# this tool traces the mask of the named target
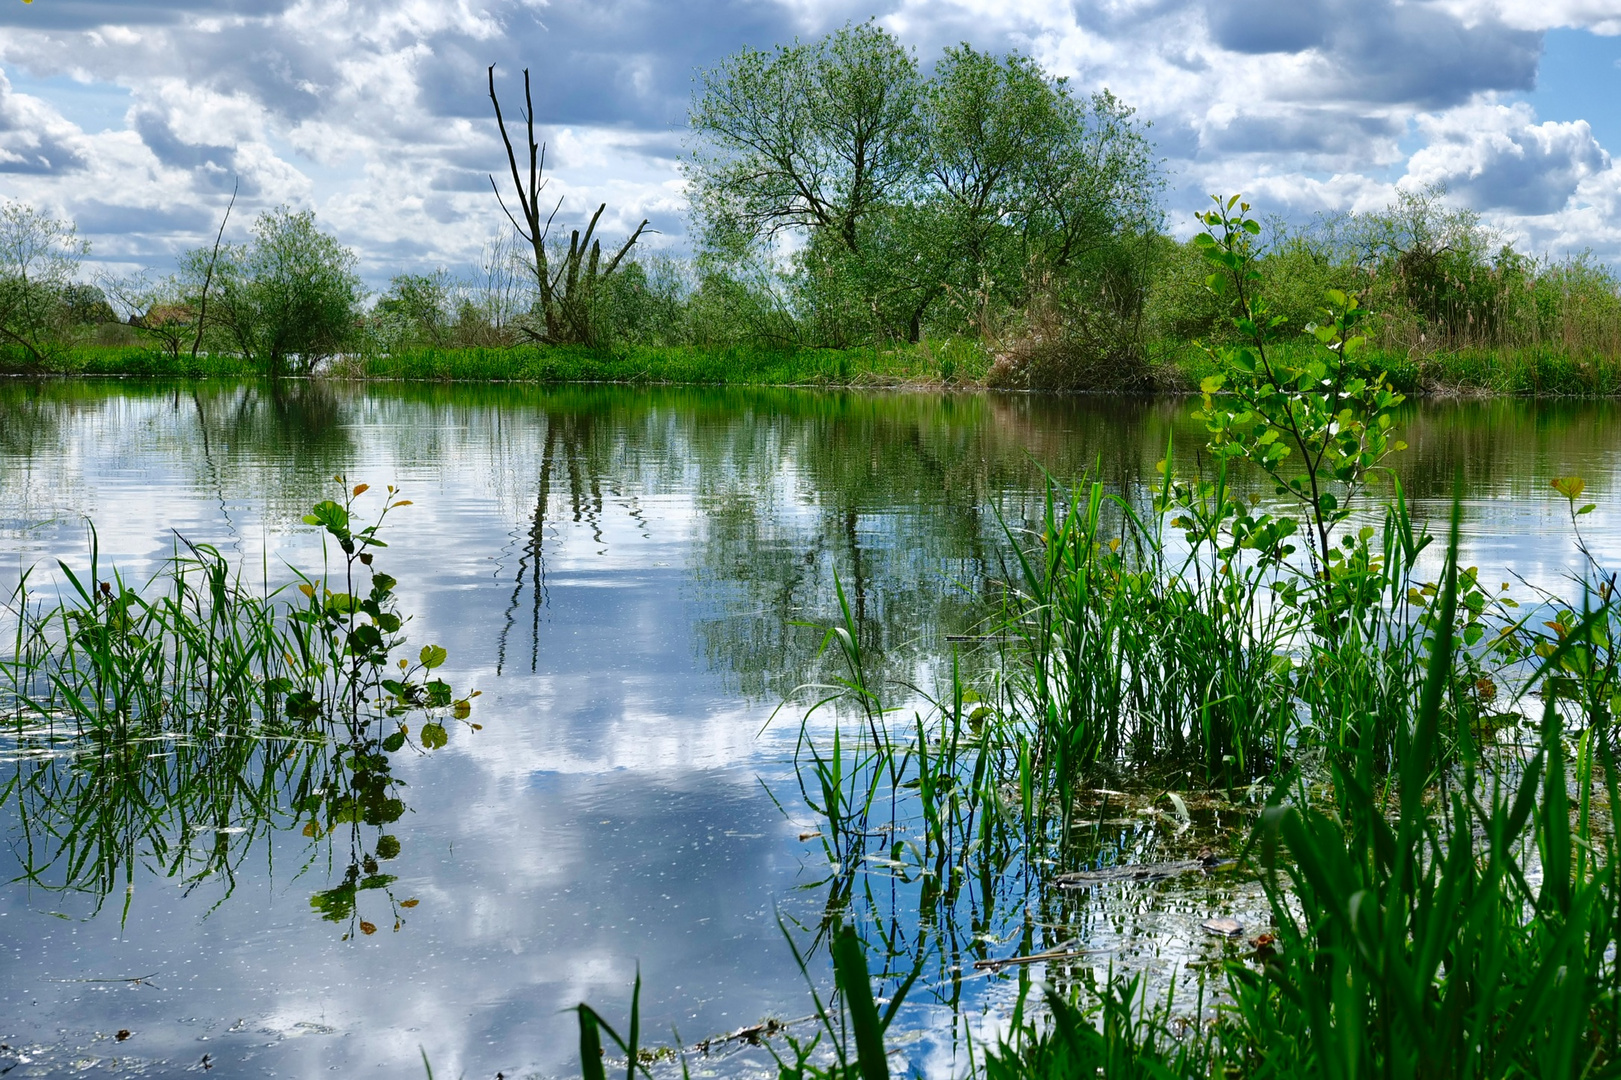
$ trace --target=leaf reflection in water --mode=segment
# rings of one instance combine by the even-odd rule
[[[93,527],[87,573],[58,562],[66,586],[52,600],[36,599],[26,574],[0,617],[14,644],[10,659],[0,659],[0,759],[10,770],[0,785],[0,805],[15,804],[9,839],[22,867],[18,879],[51,891],[89,895],[95,915],[122,886],[121,925],[129,916],[138,869],[175,880],[187,894],[206,883],[220,883],[222,902],[232,894],[242,862],[258,846],[269,859],[273,834],[298,829],[309,840],[300,874],[325,858],[340,884],[313,894],[310,904],[325,920],[346,925],[345,938],[376,933],[382,902],[396,932],[416,898],[396,897],[380,864],[399,858],[402,842],[392,830],[405,811],[392,756],[446,747],[451,722],[470,724],[471,701],[434,672],[449,658],[440,645],[424,645],[413,660],[396,657],[406,646],[392,578],[373,566],[380,525],[390,510],[410,504],[389,487],[384,507],[368,525],[358,518],[355,503],[369,488],[362,483],[316,505],[304,521],[321,527],[342,556],[315,578],[295,569],[298,600],[284,589],[245,589],[239,572],[216,549],[179,538],[173,558],[142,588],[101,567]],[[421,718],[415,741],[407,719]]]

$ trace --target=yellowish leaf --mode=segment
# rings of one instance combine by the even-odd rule
[[[1568,499],[1573,501],[1581,495],[1585,489],[1585,480],[1578,476],[1556,477],[1550,484],[1553,488]]]

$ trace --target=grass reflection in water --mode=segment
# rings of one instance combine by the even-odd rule
[[[343,867],[336,886],[314,893],[310,906],[350,936],[401,927],[416,898],[396,896],[382,864],[400,855],[400,839],[390,830],[406,811],[392,767],[392,755],[443,748],[454,720],[473,730],[471,695],[459,696],[436,672],[447,658],[444,648],[427,644],[409,660],[392,578],[375,566],[387,514],[410,504],[392,488],[369,524],[356,515],[368,485],[349,486],[339,477],[341,496],[316,503],[303,520],[322,529],[329,557],[320,577],[293,570],[295,587],[251,589],[217,549],[183,540],[154,580],[138,586],[101,564],[92,528],[89,566],[79,571],[61,562],[62,589],[40,596],[25,575],[6,608],[12,656],[0,662],[0,700],[7,714],[0,804],[12,803],[22,879],[42,888],[91,894],[98,910],[122,887],[122,918],[128,916],[138,869],[145,866],[192,889],[218,881],[228,897],[242,859],[275,830],[298,828],[311,840],[303,870],[323,859]]]

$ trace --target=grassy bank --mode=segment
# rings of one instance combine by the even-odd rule
[[[603,351],[577,346],[493,348],[413,348],[392,353],[342,358],[324,369],[332,378],[434,382],[597,382],[732,385],[820,385],[824,386],[979,385],[988,364],[977,344],[955,341],[880,348],[826,349],[748,346],[640,346]],[[0,374],[157,377],[244,377],[260,375],[260,368],[233,356],[176,357],[156,349],[82,346],[60,351],[42,362],[14,355],[0,355]]]
[[[254,374],[255,370],[235,356],[201,354],[194,359],[187,353],[172,355],[162,350],[137,346],[97,346],[89,345],[62,349],[49,354],[43,362],[14,351],[0,351],[0,375],[17,376],[40,375],[63,375],[93,377],[213,378],[237,378]]]
[[[479,381],[674,383],[754,385],[885,385],[976,381],[983,377],[984,363],[962,362],[941,362],[938,349],[926,345],[895,348],[818,349],[747,346],[640,346],[617,350],[595,350],[577,346],[501,349],[415,349],[359,361],[351,368],[359,377],[406,380]],[[949,356],[972,351],[957,347]]]
[[[986,386],[993,358],[990,350],[965,338],[875,348],[827,349],[746,346],[640,346],[616,350],[595,350],[577,346],[500,348],[420,348],[341,361],[329,370],[334,378],[428,382],[593,382],[776,386],[949,386],[973,388]],[[1384,371],[1393,387],[1409,395],[1448,395],[1621,397],[1621,357],[1597,353],[1580,355],[1552,347],[1502,348],[1430,352],[1368,348],[1359,361],[1370,372]],[[234,378],[257,376],[258,368],[230,355],[175,356],[149,348],[83,346],[60,352],[42,363],[0,354],[0,375],[63,375],[101,377]],[[1163,392],[1194,392],[1218,367],[1209,354],[1193,342],[1161,342],[1150,350],[1151,385]],[[1280,355],[1305,354],[1307,346],[1279,345]]]

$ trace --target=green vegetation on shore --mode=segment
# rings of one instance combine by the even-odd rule
[[[0,365],[10,371],[152,374],[223,374],[210,356],[235,356],[242,369],[274,377],[323,371],[350,377],[833,384],[957,383],[1020,390],[1145,392],[1196,389],[1210,365],[1201,348],[1232,344],[1235,297],[1206,289],[1209,267],[1159,201],[1164,185],[1146,124],[1107,90],[1086,96],[1027,56],[949,47],[930,67],[871,21],[768,51],[745,49],[698,76],[688,119],[689,251],[648,251],[646,220],[621,241],[599,234],[604,204],[572,229],[536,200],[547,179],[528,97],[522,126],[502,119],[496,71],[488,71],[491,102],[507,152],[499,185],[507,218],[470,269],[399,272],[378,295],[361,288],[357,255],[319,227],[312,212],[279,207],[258,213],[244,242],[226,240],[234,203],[225,207],[212,244],[182,254],[171,273],[85,279],[86,246],[67,223],[18,202],[0,203]],[[1358,297],[1373,362],[1403,391],[1605,395],[1621,392],[1621,277],[1590,253],[1528,254],[1438,187],[1400,189],[1388,207],[1271,224],[1251,266],[1288,341],[1301,342],[1320,319],[1325,289]]]
[[[958,338],[845,349],[738,345],[632,346],[610,349],[581,346],[421,346],[340,360],[323,369],[322,378],[430,382],[600,382],[640,384],[951,388],[984,389],[994,358],[978,340]],[[1621,357],[1598,353],[1582,356],[1551,347],[1473,347],[1420,355],[1397,349],[1371,347],[1364,353],[1363,366],[1386,373],[1393,387],[1411,396],[1446,395],[1621,397]],[[37,376],[255,379],[264,373],[259,367],[230,354],[178,355],[136,344],[119,346],[82,345],[60,351],[39,362],[0,350],[0,375]],[[1162,393],[1193,393],[1214,367],[1207,353],[1193,342],[1161,343],[1152,354],[1153,381],[1138,389]]]

